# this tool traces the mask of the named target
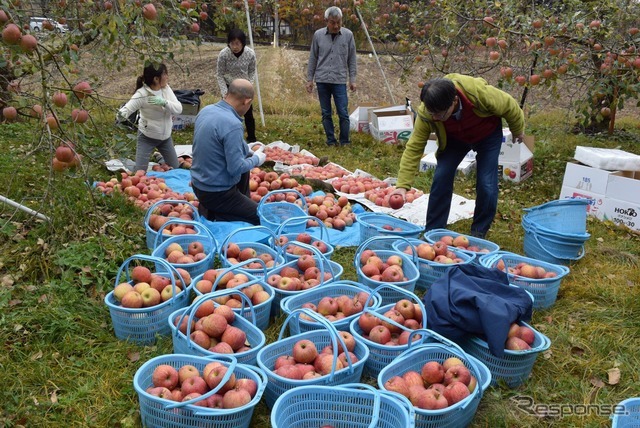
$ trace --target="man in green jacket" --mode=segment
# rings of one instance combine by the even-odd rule
[[[515,99],[508,94],[490,85],[483,79],[457,74],[449,74],[442,78],[436,78],[426,82],[421,93],[421,103],[418,109],[413,132],[407,144],[400,163],[396,193],[404,195],[411,187],[430,134],[435,133],[438,142],[437,163],[430,192],[426,220],[426,230],[446,227],[453,194],[453,185],[457,167],[471,149],[476,152],[477,175],[476,186],[476,203],[470,235],[483,238],[488,231],[495,216],[498,198],[498,161],[502,140],[502,119],[504,118],[515,140],[524,140],[524,114]]]

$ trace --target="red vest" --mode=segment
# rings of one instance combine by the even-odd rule
[[[461,90],[456,89],[460,100],[462,104],[462,110],[460,120],[456,120],[453,114],[447,120],[443,122],[446,131],[447,139],[452,138],[456,140],[471,144],[477,143],[492,133],[498,127],[501,122],[501,118],[497,116],[480,117],[474,113],[474,106],[471,102]]]

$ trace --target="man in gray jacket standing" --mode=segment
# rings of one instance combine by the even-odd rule
[[[351,91],[356,91],[356,78],[357,72],[355,43],[353,33],[348,29],[342,27],[342,12],[340,8],[334,6],[328,8],[325,12],[325,20],[328,27],[317,30],[313,36],[308,67],[308,74],[306,88],[310,94],[313,89],[313,83],[315,79],[322,113],[322,121],[327,140],[326,144],[330,146],[336,145],[337,141],[335,135],[332,114],[331,97],[333,97],[339,119],[339,126],[340,130],[339,141],[340,145],[346,145],[350,143],[349,136],[349,123],[347,85]]]

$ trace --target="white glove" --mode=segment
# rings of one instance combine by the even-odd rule
[[[120,122],[125,121],[127,118],[128,117],[125,112],[124,109],[119,109],[116,115],[116,119]]]
[[[258,163],[257,166],[260,166],[265,162],[266,158],[266,154],[261,150],[259,150],[255,152],[252,155],[258,159]]]
[[[252,151],[260,151],[264,150],[264,144],[260,142],[252,142],[254,143],[249,143],[248,146]],[[258,146],[258,148],[254,150],[254,146],[255,147]]]

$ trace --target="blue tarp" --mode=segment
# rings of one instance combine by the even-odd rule
[[[175,169],[165,172],[148,172],[148,176],[156,176],[164,179],[166,183],[172,190],[181,193],[194,192],[190,185],[190,171],[183,169]],[[360,226],[358,222],[354,222],[353,226],[347,227],[344,231],[340,231],[333,229],[328,229],[329,235],[329,243],[335,247],[342,246],[346,247],[351,246],[358,246],[360,243]],[[230,233],[239,229],[252,226],[251,224],[244,222],[212,222],[202,218],[201,221],[209,229],[219,245],[223,242]],[[267,233],[262,233],[254,231],[252,235],[250,232],[240,232],[239,239],[233,239],[237,242],[246,242],[261,241],[269,236]],[[308,228],[308,231],[312,236],[319,237],[321,232],[319,227]],[[365,209],[359,204],[354,204],[352,207],[353,212],[357,214],[365,212]],[[318,195],[323,195],[324,191],[313,192],[313,196]]]

